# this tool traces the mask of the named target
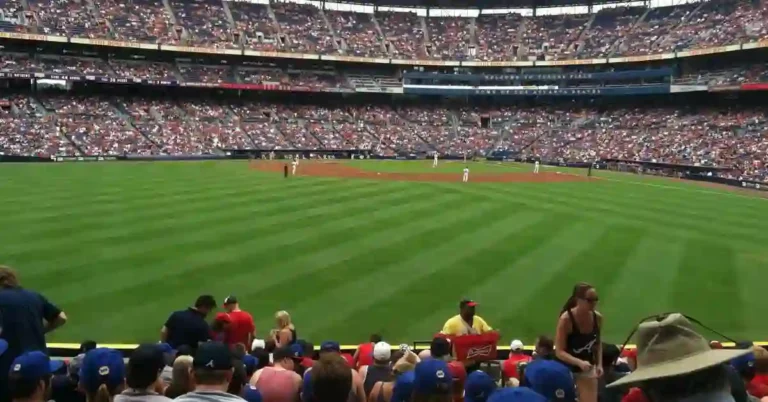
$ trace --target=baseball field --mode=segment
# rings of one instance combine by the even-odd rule
[[[56,342],[78,342],[89,337],[100,342],[127,343],[155,340],[169,312],[190,305],[199,294],[211,293],[220,301],[233,293],[254,316],[259,334],[267,335],[276,310],[290,311],[301,338],[358,343],[377,331],[393,343],[429,339],[457,309],[458,301],[466,296],[479,302],[478,313],[502,333],[503,339],[519,338],[530,344],[538,334],[553,334],[558,312],[576,281],[588,281],[597,287],[607,340],[620,343],[640,317],[667,311],[682,311],[735,339],[768,340],[768,305],[765,301],[768,266],[768,199],[682,181],[603,172],[588,180],[584,171],[567,172],[560,168],[542,167],[542,175],[533,177],[531,165],[470,163],[470,183],[461,183],[462,163],[447,163],[432,169],[432,161],[351,161],[329,164],[301,162],[297,177],[282,178],[282,164],[231,162],[4,164],[0,169],[0,263],[17,268],[24,286],[38,290],[66,311],[71,321],[48,338]]]

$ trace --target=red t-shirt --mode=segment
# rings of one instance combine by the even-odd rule
[[[643,391],[640,388],[634,387],[629,390],[629,392],[622,398],[622,402],[649,402]]]
[[[251,345],[248,342],[249,334],[255,333],[255,325],[252,316],[247,312],[239,310],[228,313],[231,320],[231,324],[226,338],[227,344],[232,345],[239,343],[245,344],[247,350],[250,350]]]
[[[502,370],[506,378],[515,378],[519,380],[519,376],[517,368],[518,363],[523,362],[528,362],[532,361],[532,357],[524,354],[519,354],[511,353],[508,359],[504,360],[502,364]]]
[[[359,345],[358,349],[357,358],[357,363],[356,361],[357,368],[373,365],[373,352],[374,344],[369,342]]]
[[[354,359],[352,355],[348,353],[341,353],[341,357],[345,360],[349,368],[350,368],[354,369],[355,365]]]
[[[746,384],[747,392],[751,395],[758,398],[762,398],[768,395],[768,385],[764,384],[760,378],[754,377],[750,382]]]

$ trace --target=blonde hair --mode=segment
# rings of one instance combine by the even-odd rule
[[[110,390],[107,384],[101,384],[95,393],[86,393],[86,398],[88,402],[112,402],[113,396],[122,392],[122,387],[115,387],[114,389]]]
[[[289,328],[293,328],[293,326],[290,315],[287,311],[282,310],[275,313],[275,318],[277,321],[280,329],[287,327]]]
[[[11,267],[0,265],[0,288],[16,288],[20,286],[17,274]]]

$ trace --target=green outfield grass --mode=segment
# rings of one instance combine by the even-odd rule
[[[595,172],[606,179],[584,183],[508,184],[391,182],[301,177],[285,180],[280,175],[254,171],[244,162],[5,164],[0,167],[0,210],[4,230],[0,231],[0,263],[17,267],[24,285],[41,291],[66,311],[71,321],[49,339],[60,342],[78,342],[88,337],[103,342],[155,341],[168,312],[187,306],[201,293],[212,293],[220,300],[232,293],[253,313],[262,336],[272,325],[272,313],[283,308],[291,312],[301,337],[318,342],[329,338],[353,344],[378,331],[393,342],[429,339],[456,310],[461,297],[472,297],[480,303],[479,314],[502,331],[505,341],[518,336],[530,344],[537,334],[553,334],[558,312],[576,281],[588,281],[597,286],[608,341],[621,342],[639,317],[671,310],[681,310],[736,339],[768,340],[768,307],[762,298],[768,265],[768,200],[706,188],[686,182]],[[355,166],[378,171],[433,171],[431,161],[401,162],[354,161]],[[472,163],[472,171],[531,171],[531,166]],[[437,171],[454,172],[464,164],[441,163]]]

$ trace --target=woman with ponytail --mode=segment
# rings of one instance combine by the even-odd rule
[[[86,353],[83,359],[80,371],[80,388],[86,396],[87,402],[112,402],[114,396],[122,392],[125,386],[125,367],[121,353],[115,350],[106,348],[96,348]]]
[[[586,283],[577,283],[561,311],[556,330],[555,351],[556,358],[570,368],[574,375],[580,402],[597,402],[598,378],[603,375],[601,338],[600,333],[603,323],[601,314],[596,311],[598,296],[594,287]]]

